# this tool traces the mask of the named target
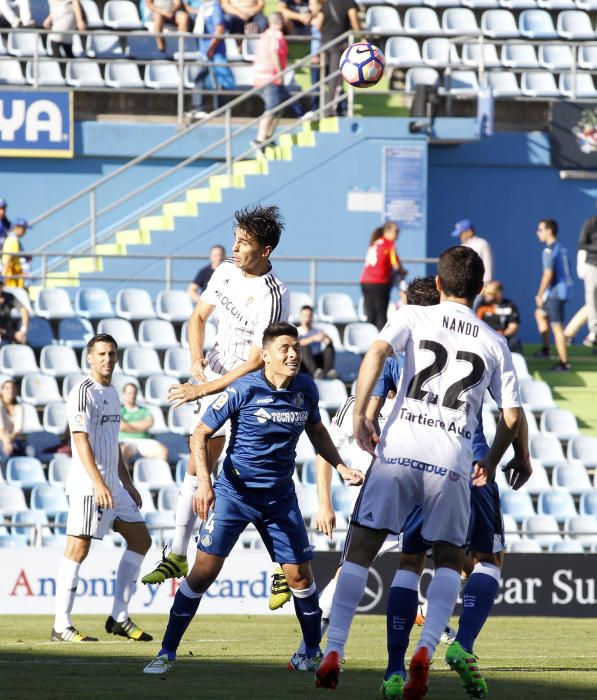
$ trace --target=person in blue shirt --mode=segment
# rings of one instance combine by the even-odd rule
[[[538,222],[537,235],[539,241],[545,245],[542,254],[542,274],[535,300],[536,307],[535,316],[542,343],[542,347],[534,356],[550,358],[550,326],[554,337],[559,363],[553,367],[553,371],[564,372],[570,371],[567,342],[564,330],[564,320],[565,304],[568,298],[572,284],[567,249],[557,241],[558,229],[557,221],[550,219],[544,219]]]
[[[299,373],[301,352],[296,328],[289,323],[272,323],[263,334],[263,369],[248,374],[231,384],[209,408],[191,437],[191,451],[196,464],[199,484],[194,500],[195,510],[202,521],[195,564],[176,594],[160,652],[145,669],[145,673],[163,673],[171,668],[178,646],[199,605],[202,596],[217,577],[227,557],[245,528],[251,523],[255,525],[273,561],[280,562],[294,598],[295,608],[305,642],[307,659],[314,671],[320,656],[321,618],[317,591],[310,565],[313,554],[296,496],[293,479],[297,443],[302,432],[306,432],[315,450],[334,466],[346,469],[320,417],[317,386],[309,376]],[[229,419],[231,423],[230,438],[221,475],[212,487],[207,458],[208,440]]]

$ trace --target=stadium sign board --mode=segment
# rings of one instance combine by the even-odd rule
[[[71,92],[0,91],[0,156],[9,157],[22,157],[73,158],[74,149],[73,101]]]

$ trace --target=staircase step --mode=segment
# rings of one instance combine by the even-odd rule
[[[135,245],[150,244],[150,234],[146,231],[142,231],[138,229],[133,230],[124,230],[116,233],[116,238],[117,244],[124,248],[124,252],[126,255],[126,246],[131,245]]]
[[[69,274],[78,275],[83,273],[103,272],[103,262],[101,257],[83,257],[81,258],[74,258],[69,260],[68,267]],[[48,277],[52,274],[51,272]]]
[[[162,208],[163,214],[167,217],[196,217],[198,214],[198,208],[196,203],[186,201],[173,202],[165,204]]]
[[[139,222],[139,226],[142,231],[150,232],[156,230],[174,230],[174,221],[171,216],[159,215],[154,216],[142,217]]]
[[[209,179],[210,188],[220,189],[235,188],[241,189],[245,187],[245,183],[244,176],[240,174],[233,174],[231,175],[225,174],[213,175]]]
[[[215,189],[205,188],[196,188],[187,190],[186,194],[186,198],[188,202],[196,204],[199,203],[217,203],[222,201],[221,193],[219,189]]]
[[[95,253],[99,255],[126,255],[126,246],[115,243],[111,243],[109,244],[100,244],[95,246]]]
[[[235,162],[233,165],[233,175],[257,175],[266,174],[263,170],[263,159],[248,160]]]

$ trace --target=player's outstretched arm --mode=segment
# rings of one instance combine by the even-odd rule
[[[72,436],[78,454],[92,482],[95,500],[100,508],[109,509],[113,509],[113,500],[112,495],[96,465],[87,432],[73,432]]]
[[[199,299],[189,320],[188,333],[188,337],[191,356],[191,363],[190,372],[192,376],[200,382],[205,383],[207,380],[204,374],[205,361],[204,356],[205,325],[214,308],[215,307]]]
[[[358,470],[348,468],[344,465],[336,447],[333,442],[325,425],[321,421],[316,424],[306,424],[305,431],[310,441],[313,446],[316,453],[332,466],[336,468],[339,473],[348,485],[359,485],[363,480],[363,474]]]
[[[207,520],[210,510],[215,503],[215,496],[212,485],[208,462],[208,440],[215,430],[200,422],[193,433],[190,440],[191,451],[196,469],[196,473],[198,480],[198,485],[193,500],[193,508],[196,515],[203,520]]]
[[[380,438],[372,421],[367,418],[367,410],[374,387],[383,369],[385,361],[393,352],[392,346],[385,341],[379,339],[374,341],[365,356],[360,368],[357,382],[356,397],[353,412],[353,425],[355,439],[359,447],[370,454],[374,454],[375,446]]]
[[[473,486],[481,486],[485,485],[494,479],[497,465],[507,449],[516,437],[519,431],[523,412],[522,408],[513,407],[502,409],[502,414],[498,424],[496,432],[489,454],[483,459],[476,464],[473,473]]]
[[[318,510],[315,521],[315,527],[321,532],[331,539],[336,525],[336,518],[331,501],[331,489],[332,467],[319,453],[316,458],[315,466],[318,501]]]
[[[513,490],[518,490],[526,483],[532,474],[532,467],[530,459],[528,435],[528,423],[523,410],[520,425],[519,431],[512,444],[514,451],[514,456],[503,469],[506,474],[509,483]]]

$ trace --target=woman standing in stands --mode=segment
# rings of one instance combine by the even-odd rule
[[[43,23],[43,28],[54,30],[48,36],[48,55],[57,58],[73,58],[73,34],[63,33],[73,31],[84,32],[87,28],[83,11],[79,0],[49,0],[50,13]]]
[[[1,448],[0,459],[3,465],[5,464],[10,457],[21,456],[25,455],[26,440],[23,437],[22,433],[24,416],[23,406],[17,403],[17,386],[15,380],[6,380],[2,385],[0,389],[0,444]]]
[[[365,261],[365,265],[360,280],[364,301],[367,320],[381,330],[387,321],[387,310],[389,302],[393,275],[397,273],[406,276],[406,271],[403,267],[394,247],[399,233],[399,227],[394,221],[388,221],[382,226],[376,228],[372,233]]]

